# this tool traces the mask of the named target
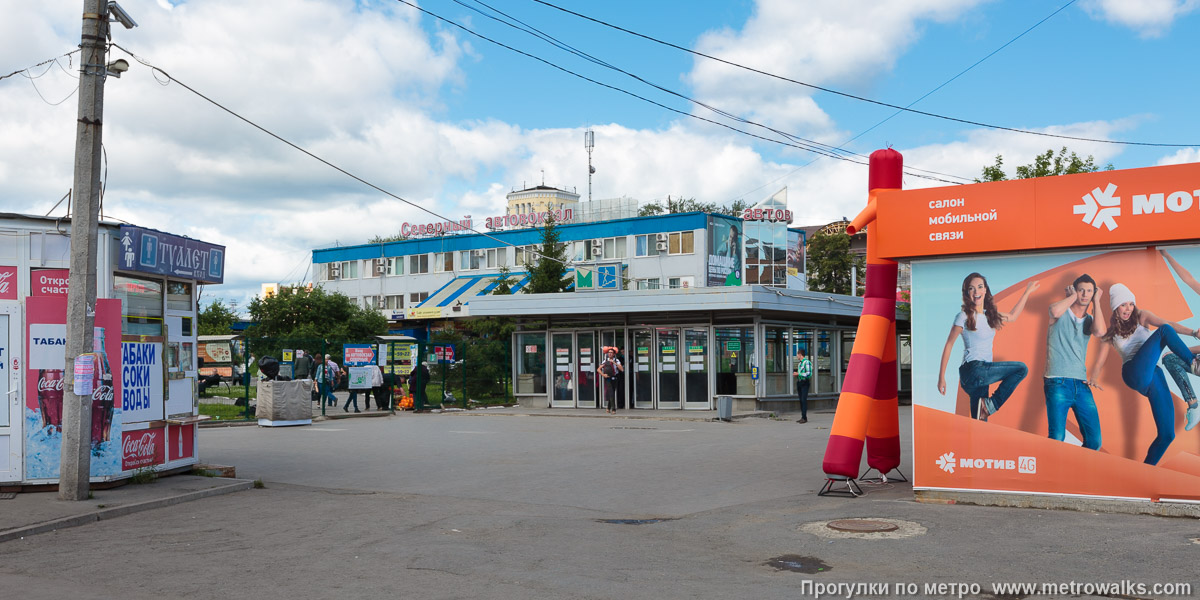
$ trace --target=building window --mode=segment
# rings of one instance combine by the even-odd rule
[[[635,256],[639,257],[656,256],[660,254],[658,246],[657,234],[649,234],[647,235],[638,235],[635,239]]]
[[[645,289],[654,290],[660,289],[660,278],[649,278],[647,279],[638,281],[638,289],[647,290]]]
[[[353,261],[345,261],[341,263],[341,273],[339,279],[356,279],[359,277],[358,273],[359,261],[355,260]]]
[[[131,277],[119,274],[114,276],[113,298],[121,300],[122,312],[122,334],[132,335],[163,336],[163,285],[161,281]]]
[[[516,266],[532,266],[536,264],[537,260],[538,246],[536,245],[519,246],[516,250]]]
[[[435,272],[454,272],[454,252],[435,253],[435,264],[434,268]]]
[[[387,259],[381,258],[376,258],[365,261],[366,265],[365,266],[364,278],[375,278],[383,275],[386,265]]]
[[[403,295],[390,295],[385,297],[385,308],[391,310],[396,310],[403,309],[404,305],[403,299]]]
[[[668,251],[670,255],[685,254],[690,254],[694,253],[694,232],[690,231],[683,232],[671,233],[668,240]]]
[[[370,310],[374,310],[380,308],[379,303],[379,297],[373,295],[363,296],[363,308]]]
[[[627,241],[625,236],[608,238],[601,238],[594,240],[587,242],[585,260],[607,259],[614,259],[625,258],[627,255],[626,245]]]
[[[358,305],[359,301],[359,297],[349,297],[349,303],[353,305]]]
[[[507,265],[507,248],[494,248],[487,250],[487,267],[491,269],[503,267]]]
[[[409,305],[416,305],[424,301],[428,298],[429,294],[428,292],[421,292],[417,293],[409,293]]]
[[[428,254],[421,254],[419,255],[413,255],[409,257],[409,274],[424,274],[429,273],[429,258]]]
[[[678,289],[682,287],[681,278],[677,277],[668,278],[668,289]]]
[[[403,275],[404,273],[404,262],[402,257],[392,257],[385,259],[387,260],[386,275],[390,276]]]
[[[479,250],[469,250],[465,251],[460,251],[460,270],[476,270],[481,268],[484,259]]]
[[[169,281],[167,283],[166,306],[167,310],[190,311],[192,308],[192,283]]]

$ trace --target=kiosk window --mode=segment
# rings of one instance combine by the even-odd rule
[[[190,311],[192,308],[192,283],[167,281],[167,308],[171,310]]]
[[[119,275],[114,275],[114,298],[121,300],[123,311],[122,333],[129,335],[163,336],[163,286],[161,281]]]

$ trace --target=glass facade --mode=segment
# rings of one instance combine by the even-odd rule
[[[162,281],[119,275],[114,275],[113,297],[122,301],[122,334],[130,335],[163,336],[163,305],[164,293]]]
[[[546,394],[546,368],[547,352],[546,335],[543,331],[534,333],[523,333],[517,334],[517,361],[516,394]]]

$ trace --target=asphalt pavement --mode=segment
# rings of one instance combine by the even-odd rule
[[[819,497],[822,456],[833,413],[811,413],[808,424],[763,416],[719,423],[707,415],[663,414],[633,418],[577,411],[571,414],[505,409],[323,421],[305,428],[209,427],[199,434],[203,462],[236,465],[240,479],[262,479],[266,487],[206,498],[0,543],[0,589],[19,590],[22,598],[220,598],[254,596],[258,598],[786,598],[821,597],[1167,598],[1161,584],[1195,585],[1200,527],[1194,519],[1068,511],[918,503],[906,483],[868,484],[864,498]],[[874,534],[843,533],[827,526],[828,521],[865,518],[896,529]],[[1065,584],[1059,590],[997,594],[993,584]],[[902,438],[908,445],[910,410],[902,409]],[[1081,586],[1111,583],[1125,586],[1102,591]]]

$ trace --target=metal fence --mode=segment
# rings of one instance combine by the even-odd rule
[[[421,411],[444,408],[466,409],[510,402],[512,397],[509,362],[509,347],[506,340],[400,341],[376,338],[364,339],[270,338],[241,338],[234,343],[231,374],[218,379],[201,377],[199,389],[201,412],[222,420],[252,419],[261,367],[268,357],[279,363],[279,376],[294,379],[301,377],[314,380],[312,399],[315,414],[368,409],[394,412],[405,410]],[[382,372],[383,385],[363,388],[362,372],[348,368],[347,355],[361,363],[368,354]],[[308,362],[298,358],[302,352],[312,358],[319,355],[337,366],[336,376],[324,377],[314,361],[307,373],[300,372]]]

